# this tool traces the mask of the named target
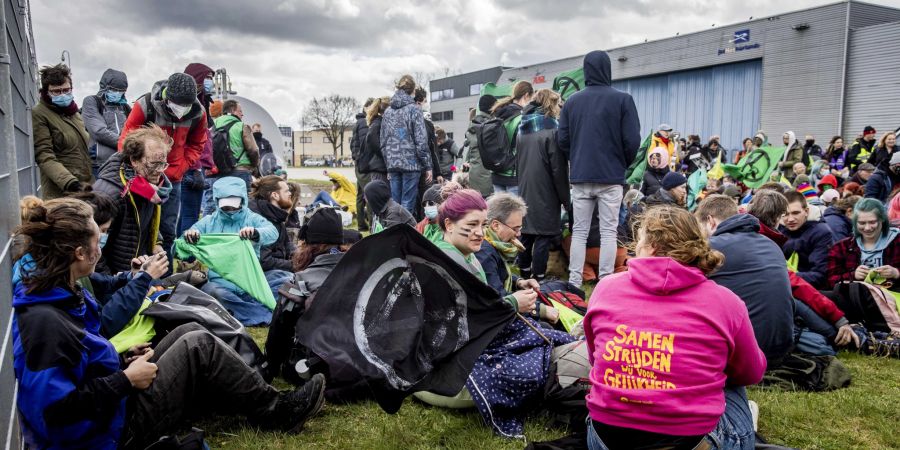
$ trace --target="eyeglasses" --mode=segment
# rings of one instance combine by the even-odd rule
[[[148,162],[145,164],[148,169],[160,171],[164,170],[169,167],[169,163],[166,161],[159,161],[157,162]]]
[[[504,226],[518,234],[519,233],[521,232],[522,228],[522,226],[511,227],[503,222],[499,221],[497,222],[501,223]]]
[[[72,87],[66,87],[68,88],[48,89],[48,93],[51,95],[55,96],[69,94],[73,91]]]

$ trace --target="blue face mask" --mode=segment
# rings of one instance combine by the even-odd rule
[[[438,207],[436,206],[427,206],[425,207],[424,208],[424,213],[427,218],[432,220],[438,217]]]
[[[209,94],[213,92],[214,88],[214,81],[211,79],[204,79],[203,83],[204,91],[205,93]]]
[[[71,104],[74,99],[74,95],[70,93],[68,94],[64,94],[50,97],[53,104],[59,107],[67,107]]]
[[[109,103],[117,103],[121,100],[123,99],[124,93],[125,92],[107,91],[105,94],[106,101]]]
[[[99,245],[101,249],[106,245],[108,238],[108,234],[106,233],[101,233],[99,237]]]

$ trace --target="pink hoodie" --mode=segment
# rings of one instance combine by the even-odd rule
[[[708,280],[699,269],[682,265],[669,257],[647,257],[629,260],[629,271],[605,277],[594,289],[584,321],[584,327],[592,369],[590,375],[592,388],[586,399],[591,418],[608,425],[671,435],[689,436],[706,434],[714,429],[725,408],[723,387],[727,384],[743,386],[759,383],[766,369],[766,360],[756,341],[745,304],[731,291]]]

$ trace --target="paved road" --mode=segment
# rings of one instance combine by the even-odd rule
[[[299,168],[288,168],[287,170],[289,179],[315,179],[325,181],[327,181],[327,177],[322,172],[327,168],[317,167],[301,167]],[[342,174],[352,182],[356,181],[355,173],[353,167],[339,167],[337,168],[329,168],[326,170],[332,170]]]

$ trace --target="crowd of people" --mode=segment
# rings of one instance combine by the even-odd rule
[[[36,161],[41,173],[41,196],[22,198],[22,224],[16,231],[13,334],[19,411],[27,443],[38,448],[144,448],[197,417],[214,412],[242,415],[260,427],[296,432],[322,408],[326,394],[347,400],[347,391],[329,390],[327,372],[304,375],[285,365],[279,342],[292,340],[284,321],[301,313],[283,310],[283,298],[299,292],[310,299],[354,243],[392,227],[410,227],[496,292],[497,299],[517,314],[482,352],[464,388],[453,398],[420,391],[416,398],[439,407],[476,407],[496,434],[521,437],[524,417],[542,408],[558,349],[580,347],[585,354],[578,429],[586,429],[579,446],[594,449],[655,448],[754,448],[757,413],[744,388],[768,380],[810,385],[810,390],[841,387],[847,380],[808,379],[791,371],[801,362],[840,373],[837,349],[900,356],[900,316],[890,288],[900,277],[900,152],[894,131],[878,135],[871,126],[849,147],[836,135],[823,150],[810,135],[802,144],[791,130],[783,134],[784,152],[771,181],[751,189],[740,178],[716,169],[772,146],[761,130],[730,158],[716,135],[703,144],[698,134],[681,139],[671,126],[662,123],[644,140],[633,97],[611,87],[611,65],[607,53],[595,50],[584,57],[585,88],[563,100],[558,92],[518,81],[508,97],[480,96],[462,145],[428,119],[425,89],[403,74],[392,96],[372,97],[358,115],[351,142],[356,184],[334,171],[324,171],[334,188],[301,206],[300,186],[261,162],[270,146],[256,125],[245,124],[238,100],[212,101],[214,70],[197,62],[157,83],[131,104],[126,100],[127,74],[110,68],[101,77],[98,93],[75,103],[71,72],[64,64],[41,69],[40,101],[32,110]],[[117,341],[139,318],[152,292],[184,284],[196,286],[244,326],[272,326],[265,348],[270,365],[255,367],[213,332],[194,322],[156,333],[154,339],[120,348]],[[496,142],[485,138],[491,123],[511,124],[509,148],[488,148]],[[576,305],[595,282],[586,308],[542,300],[550,292],[566,292]],[[556,279],[548,266],[554,250],[568,257],[568,274]],[[298,387],[280,392],[269,384],[279,373]],[[513,164],[499,169],[493,163],[498,151],[511,152]],[[626,176],[638,164],[645,169],[635,184]],[[255,284],[239,282],[248,272],[260,273]],[[689,185],[697,170],[705,174],[703,185]]]

